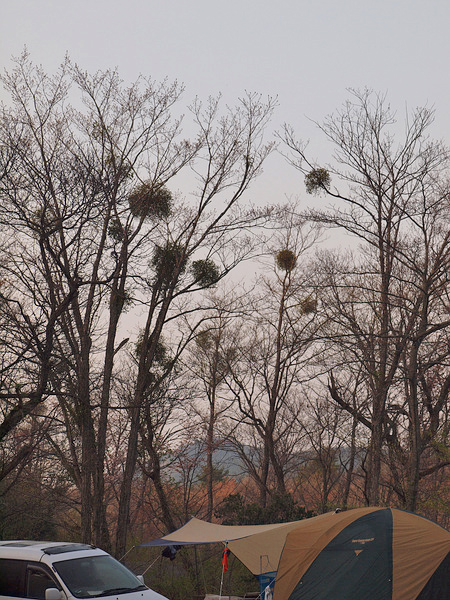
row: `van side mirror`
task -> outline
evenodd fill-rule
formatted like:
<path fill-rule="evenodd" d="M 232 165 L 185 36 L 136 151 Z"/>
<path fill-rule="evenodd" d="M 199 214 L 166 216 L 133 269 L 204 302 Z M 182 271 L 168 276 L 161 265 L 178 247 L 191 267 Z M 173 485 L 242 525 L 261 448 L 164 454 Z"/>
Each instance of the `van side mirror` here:
<path fill-rule="evenodd" d="M 141 584 L 145 585 L 144 578 L 144 576 L 142 575 L 137 575 L 137 579 L 141 582 Z"/>
<path fill-rule="evenodd" d="M 62 595 L 61 591 L 55 588 L 47 588 L 45 591 L 45 600 L 62 600 Z"/>

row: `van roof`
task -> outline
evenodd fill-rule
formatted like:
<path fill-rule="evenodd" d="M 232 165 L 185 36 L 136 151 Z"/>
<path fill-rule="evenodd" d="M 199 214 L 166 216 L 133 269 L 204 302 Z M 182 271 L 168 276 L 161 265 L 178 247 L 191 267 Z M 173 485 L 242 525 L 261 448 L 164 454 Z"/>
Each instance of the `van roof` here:
<path fill-rule="evenodd" d="M 96 546 L 78 543 L 68 542 L 35 541 L 25 540 L 0 540 L 0 558 L 20 558 L 30 560 L 39 560 L 44 555 L 57 555 L 71 553 L 88 552 L 94 550 L 101 555 L 105 553 Z"/>

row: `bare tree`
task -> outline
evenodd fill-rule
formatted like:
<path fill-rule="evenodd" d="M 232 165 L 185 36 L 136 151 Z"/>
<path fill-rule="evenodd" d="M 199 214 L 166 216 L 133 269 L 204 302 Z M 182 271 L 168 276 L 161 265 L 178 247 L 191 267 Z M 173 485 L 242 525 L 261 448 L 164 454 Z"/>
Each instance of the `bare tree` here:
<path fill-rule="evenodd" d="M 450 323 L 433 289 L 446 296 L 448 284 L 444 273 L 448 270 L 448 188 L 446 180 L 448 153 L 441 143 L 428 140 L 427 131 L 433 119 L 432 111 L 420 108 L 407 118 L 404 138 L 396 144 L 394 138 L 396 118 L 384 98 L 366 91 L 354 93 L 354 101 L 347 102 L 342 110 L 328 118 L 319 128 L 335 146 L 335 166 L 320 167 L 307 159 L 305 145 L 296 141 L 292 129 L 286 126 L 284 138 L 291 151 L 291 163 L 304 173 L 307 191 L 324 195 L 336 202 L 329 209 L 310 211 L 310 218 L 330 226 L 342 228 L 361 241 L 363 252 L 355 267 L 337 266 L 324 290 L 328 297 L 331 318 L 339 329 L 329 332 L 363 370 L 370 401 L 366 414 L 348 404 L 340 394 L 339 378 L 335 369 L 330 372 L 330 391 L 335 401 L 357 418 L 370 430 L 370 443 L 368 459 L 367 502 L 376 505 L 379 497 L 383 445 L 393 431 L 392 416 L 400 414 L 391 409 L 399 380 L 406 377 L 409 404 L 405 409 L 409 427 L 411 460 L 408 468 L 412 478 L 406 506 L 414 508 L 417 488 L 418 459 L 421 453 L 418 414 L 420 402 L 416 391 L 420 375 L 416 351 L 439 331 L 447 330 Z M 440 400 L 432 403 L 437 417 L 448 398 L 448 390 L 444 383 Z M 409 355 L 407 372 L 400 373 L 406 351 Z M 339 180 L 342 190 L 334 186 L 335 177 Z M 442 369 L 447 370 L 445 358 L 440 364 Z"/>
<path fill-rule="evenodd" d="M 217 471 L 214 461 L 214 452 L 227 444 L 228 432 L 224 423 L 224 418 L 233 403 L 233 398 L 229 394 L 226 380 L 234 363 L 236 355 L 236 332 L 233 327 L 233 322 L 239 314 L 234 293 L 230 291 L 221 294 L 220 298 L 214 298 L 217 308 L 209 312 L 201 330 L 196 336 L 184 361 L 193 391 L 190 406 L 190 417 L 197 420 L 202 431 L 200 440 L 204 448 L 206 458 L 203 472 L 207 496 L 207 505 L 205 517 L 208 521 L 212 520 L 214 507 L 214 487 Z"/>
<path fill-rule="evenodd" d="M 124 553 L 132 482 L 137 458 L 138 434 L 163 330 L 179 315 L 196 309 L 186 299 L 221 280 L 249 251 L 249 245 L 240 235 L 262 216 L 255 211 L 242 209 L 238 202 L 260 170 L 273 145 L 263 142 L 264 131 L 274 103 L 249 94 L 237 108 L 220 115 L 219 100 L 211 100 L 205 109 L 198 101 L 191 108 L 198 134 L 194 143 L 181 139 L 181 119 L 174 118 L 172 110 L 183 90 L 176 84 L 158 84 L 142 78 L 126 88 L 114 70 L 89 75 L 66 60 L 55 77 L 34 66 L 25 52 L 2 80 L 12 99 L 12 108 L 3 108 L 1 127 L 1 224 L 10 241 L 3 249 L 2 270 L 8 282 L 8 306 L 15 306 L 15 329 L 25 351 L 16 353 L 21 360 L 32 354 L 40 377 L 26 380 L 16 404 L 5 415 L 3 430 L 10 431 L 21 417 L 49 396 L 58 399 L 66 428 L 66 439 L 54 438 L 54 445 L 81 493 L 82 539 L 111 546 L 105 512 L 104 477 L 108 426 L 115 411 L 121 409 L 111 387 L 129 337 L 119 338 L 119 324 L 131 303 L 138 303 L 148 312 L 142 332 L 133 393 L 127 411 L 129 422 L 128 446 L 119 503 L 117 553 Z M 185 202 L 166 186 L 186 166 L 191 165 L 198 186 Z M 68 104 L 77 92 L 82 100 L 81 107 Z"/>
<path fill-rule="evenodd" d="M 239 345 L 239 353 L 231 372 L 230 387 L 240 411 L 243 424 L 248 426 L 249 437 L 244 436 L 242 424 L 234 443 L 259 489 L 261 505 L 265 506 L 274 484 L 279 494 L 285 494 L 287 470 L 292 462 L 296 438 L 293 429 L 301 404 L 301 391 L 298 383 L 306 366 L 312 359 L 314 354 L 313 347 L 316 334 L 320 327 L 320 320 L 316 310 L 317 300 L 306 281 L 306 275 L 301 262 L 306 260 L 307 251 L 317 241 L 317 231 L 308 229 L 303 223 L 298 223 L 292 213 L 287 211 L 284 230 L 273 243 L 270 259 L 272 263 L 273 276 L 262 276 L 261 284 L 245 322 L 241 327 L 242 340 Z"/>
<path fill-rule="evenodd" d="M 265 160 L 274 145 L 263 142 L 264 130 L 273 108 L 273 101 L 263 102 L 258 96 L 250 95 L 235 109 L 228 109 L 226 114 L 220 116 L 218 100 L 210 100 L 205 108 L 198 101 L 191 108 L 199 131 L 199 150 L 193 168 L 198 183 L 190 203 L 180 207 L 171 220 L 166 221 L 161 237 L 156 239 L 152 260 L 153 276 L 150 280 L 150 298 L 147 304 L 146 324 L 142 330 L 141 347 L 133 402 L 130 413 L 130 439 L 120 503 L 116 545 L 119 554 L 126 544 L 127 517 L 131 494 L 131 484 L 136 463 L 139 421 L 149 383 L 148 374 L 152 367 L 163 328 L 176 318 L 185 314 L 184 299 L 186 295 L 213 286 L 250 253 L 252 244 L 240 235 L 264 217 L 253 210 L 243 209 L 239 201 L 250 184 L 259 173 Z"/>

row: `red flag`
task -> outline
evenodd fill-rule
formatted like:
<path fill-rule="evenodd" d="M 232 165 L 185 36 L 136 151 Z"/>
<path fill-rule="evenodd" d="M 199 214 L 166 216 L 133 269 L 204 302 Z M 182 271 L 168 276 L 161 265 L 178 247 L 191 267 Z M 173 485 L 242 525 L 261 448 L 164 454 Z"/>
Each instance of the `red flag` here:
<path fill-rule="evenodd" d="M 223 572 L 225 573 L 228 569 L 228 557 L 230 553 L 230 551 L 228 547 L 225 547 L 223 551 L 222 558 Z"/>

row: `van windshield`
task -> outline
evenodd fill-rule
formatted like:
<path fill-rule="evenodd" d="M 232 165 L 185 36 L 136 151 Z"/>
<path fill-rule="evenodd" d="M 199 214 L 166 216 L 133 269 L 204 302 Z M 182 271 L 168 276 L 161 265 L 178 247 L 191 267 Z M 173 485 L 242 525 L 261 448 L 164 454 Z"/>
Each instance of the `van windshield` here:
<path fill-rule="evenodd" d="M 73 595 L 78 598 L 90 598 L 130 593 L 141 590 L 147 589 L 126 567 L 108 555 L 98 555 L 68 560 L 53 562 L 54 567 Z"/>

